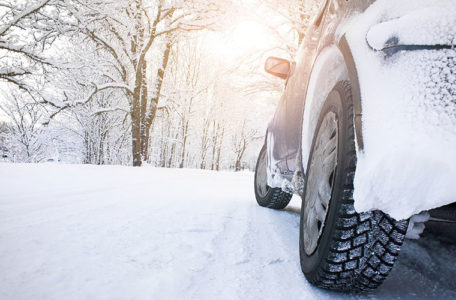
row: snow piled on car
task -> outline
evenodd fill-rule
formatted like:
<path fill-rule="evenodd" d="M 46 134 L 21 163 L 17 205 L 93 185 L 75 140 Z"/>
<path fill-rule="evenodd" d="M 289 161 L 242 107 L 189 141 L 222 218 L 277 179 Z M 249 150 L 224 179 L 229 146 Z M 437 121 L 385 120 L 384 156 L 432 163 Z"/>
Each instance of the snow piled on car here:
<path fill-rule="evenodd" d="M 456 45 L 456 10 L 453 5 L 449 6 L 429 7 L 413 11 L 401 17 L 379 23 L 371 27 L 367 33 L 366 37 L 369 45 L 376 50 L 381 50 L 387 47 L 398 45 Z"/>
<path fill-rule="evenodd" d="M 397 219 L 403 219 L 419 212 L 451 203 L 456 201 L 456 150 L 456 49 L 452 48 L 389 52 L 377 51 L 371 48 L 382 49 L 392 37 L 395 44 L 425 45 L 446 43 L 453 45 L 455 28 L 443 25 L 455 23 L 456 1 L 412 1 L 378 0 L 366 12 L 354 18 L 348 27 L 347 36 L 355 61 L 361 89 L 363 115 L 362 120 L 364 143 L 364 151 L 359 151 L 354 195 L 356 211 L 367 211 L 375 209 L 381 209 Z M 409 27 L 417 30 L 408 31 Z"/>

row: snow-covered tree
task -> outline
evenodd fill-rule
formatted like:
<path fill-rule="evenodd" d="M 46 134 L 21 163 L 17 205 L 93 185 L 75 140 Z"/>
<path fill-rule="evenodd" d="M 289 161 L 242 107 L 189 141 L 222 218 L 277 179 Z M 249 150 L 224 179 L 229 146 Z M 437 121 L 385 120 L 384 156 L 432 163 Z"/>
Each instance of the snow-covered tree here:
<path fill-rule="evenodd" d="M 28 77 L 33 74 L 39 75 L 43 75 L 43 67 L 53 67 L 54 65 L 52 61 L 48 59 L 45 53 L 54 42 L 59 33 L 59 28 L 56 24 L 55 19 L 59 13 L 56 7 L 57 0 L 30 0 L 26 1 L 14 0 L 5 0 L 0 3 L 0 81 L 6 82 L 27 91 L 33 90 L 33 86 L 27 81 Z"/>
<path fill-rule="evenodd" d="M 73 41 L 78 39 L 86 44 L 91 44 L 93 49 L 103 58 L 105 64 L 99 68 L 91 78 L 87 78 L 84 84 L 88 89 L 85 96 L 78 100 L 64 99 L 57 101 L 47 100 L 48 104 L 55 107 L 54 116 L 59 112 L 77 104 L 83 104 L 89 102 L 96 93 L 110 89 L 118 89 L 123 91 L 125 100 L 128 104 L 131 123 L 133 165 L 138 166 L 147 158 L 149 145 L 149 132 L 156 114 L 165 72 L 169 59 L 171 48 L 178 34 L 203 29 L 212 24 L 218 11 L 217 2 L 209 2 L 200 0 L 184 1 L 168 1 L 164 0 L 150 1 L 137 0 L 133 1 L 118 1 L 108 0 L 101 2 L 95 2 L 87 0 L 66 1 L 65 6 L 71 17 L 62 20 L 66 27 L 71 27 L 80 34 L 76 37 L 72 36 Z"/>
<path fill-rule="evenodd" d="M 13 92 L 0 104 L 0 110 L 8 117 L 11 122 L 4 124 L 3 135 L 4 143 L 3 147 L 6 148 L 2 151 L 8 153 L 8 160 L 15 162 L 39 162 L 46 158 L 48 151 L 46 137 L 43 133 L 43 128 L 40 123 L 43 116 L 40 107 L 32 101 L 27 100 L 27 96 L 23 93 Z"/>
<path fill-rule="evenodd" d="M 37 161 L 50 158 L 66 161 L 96 164 L 132 164 L 138 167 L 143 161 L 157 166 L 170 167 L 192 167 L 217 170 L 227 168 L 252 168 L 264 131 L 283 86 L 283 82 L 263 73 L 262 65 L 267 55 L 278 55 L 291 58 L 302 37 L 316 1 L 291 1 L 273 0 L 244 2 L 240 1 L 166 0 L 29 0 L 6 0 L 0 3 L 0 87 L 8 96 L 0 100 L 3 110 L 4 127 L 1 134 L 1 148 L 17 154 L 14 161 Z M 214 51 L 215 35 L 234 36 L 238 31 L 237 26 L 247 19 L 263 26 L 268 31 L 263 33 L 277 40 L 271 47 L 250 47 L 236 57 L 241 43 L 232 39 L 233 54 L 226 50 L 227 39 L 219 39 Z M 31 134 L 26 146 L 17 138 L 22 135 L 15 127 L 18 114 L 22 114 Z M 40 156 L 33 143 L 46 145 Z M 19 102 L 11 114 L 14 101 Z M 26 147 L 32 149 L 28 156 Z"/>

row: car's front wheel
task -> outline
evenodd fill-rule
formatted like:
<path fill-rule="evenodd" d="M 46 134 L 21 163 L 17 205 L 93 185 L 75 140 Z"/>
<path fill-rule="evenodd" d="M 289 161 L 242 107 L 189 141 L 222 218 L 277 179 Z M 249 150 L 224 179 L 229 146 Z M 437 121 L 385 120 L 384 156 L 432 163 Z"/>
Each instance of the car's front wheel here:
<path fill-rule="evenodd" d="M 330 93 L 322 108 L 315 131 L 307 167 L 305 192 L 303 196 L 300 231 L 300 257 L 302 270 L 309 281 L 317 286 L 342 291 L 365 290 L 373 289 L 379 286 L 390 272 L 402 245 L 407 226 L 407 221 L 397 221 L 379 211 L 358 214 L 354 209 L 353 192 L 353 181 L 356 169 L 356 155 L 354 137 L 352 96 L 349 82 L 344 81 L 338 83 Z"/>
<path fill-rule="evenodd" d="M 292 198 L 292 194 L 286 193 L 280 188 L 271 188 L 267 183 L 267 168 L 266 149 L 265 145 L 261 150 L 258 158 L 256 167 L 255 172 L 254 185 L 255 195 L 257 202 L 260 206 L 276 209 L 282 209 L 286 207 Z"/>

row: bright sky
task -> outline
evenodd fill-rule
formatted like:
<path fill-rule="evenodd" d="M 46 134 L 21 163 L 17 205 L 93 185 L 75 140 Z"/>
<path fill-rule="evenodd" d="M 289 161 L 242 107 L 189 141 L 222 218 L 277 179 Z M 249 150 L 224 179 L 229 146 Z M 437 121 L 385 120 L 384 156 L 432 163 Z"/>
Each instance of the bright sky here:
<path fill-rule="evenodd" d="M 252 20 L 241 20 L 239 23 L 235 24 L 233 29 L 226 30 L 222 32 L 218 32 L 214 34 L 208 39 L 208 43 L 207 45 L 211 51 L 224 57 L 227 59 L 231 59 L 235 60 L 240 58 L 242 56 L 251 54 L 257 51 L 266 50 L 272 47 L 277 43 L 268 31 L 267 27 L 259 23 Z"/>
<path fill-rule="evenodd" d="M 221 29 L 208 34 L 205 44 L 209 52 L 221 57 L 230 64 L 236 63 L 236 62 L 252 55 L 264 53 L 273 48 L 280 46 L 280 42 L 276 34 L 277 27 L 285 23 L 281 16 L 270 6 L 258 0 L 243 0 L 237 2 L 233 7 L 230 14 L 220 23 Z"/>

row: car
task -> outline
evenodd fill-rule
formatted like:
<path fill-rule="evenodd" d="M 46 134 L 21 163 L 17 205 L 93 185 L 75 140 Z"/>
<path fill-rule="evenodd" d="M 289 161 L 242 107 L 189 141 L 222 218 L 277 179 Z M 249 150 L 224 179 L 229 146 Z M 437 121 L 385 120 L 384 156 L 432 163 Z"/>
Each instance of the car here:
<path fill-rule="evenodd" d="M 414 229 L 422 230 L 422 224 L 430 219 L 428 211 L 441 216 L 455 216 L 456 189 L 453 182 L 456 175 L 456 57 L 456 2 L 449 0 L 422 1 L 384 0 L 326 0 L 321 2 L 320 9 L 308 29 L 294 61 L 269 56 L 265 64 L 265 71 L 286 81 L 284 91 L 271 122 L 268 126 L 264 143 L 259 155 L 255 171 L 254 183 L 256 200 L 260 206 L 276 209 L 285 209 L 294 193 L 302 198 L 300 221 L 299 248 L 301 268 L 308 281 L 320 287 L 341 291 L 363 291 L 377 289 L 389 274 L 395 262 L 406 234 L 418 236 Z M 450 213 L 436 214 L 439 208 L 450 209 Z M 431 217 L 432 221 L 449 221 Z"/>

